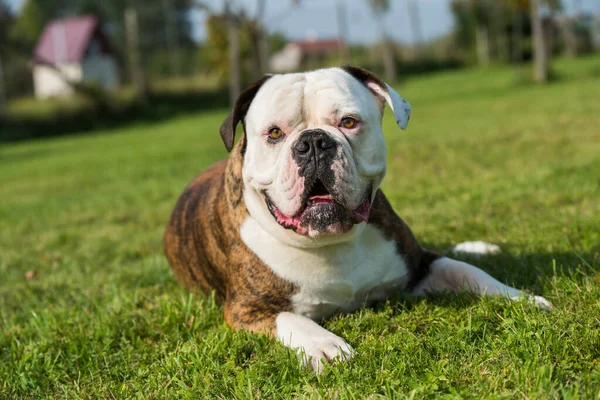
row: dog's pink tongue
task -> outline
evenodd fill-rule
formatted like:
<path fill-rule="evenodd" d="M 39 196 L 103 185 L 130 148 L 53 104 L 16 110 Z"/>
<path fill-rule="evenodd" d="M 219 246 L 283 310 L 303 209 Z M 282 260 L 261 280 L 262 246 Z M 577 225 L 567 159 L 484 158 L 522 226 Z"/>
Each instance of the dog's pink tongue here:
<path fill-rule="evenodd" d="M 366 198 L 361 205 L 354 210 L 353 211 L 354 218 L 360 223 L 361 222 L 368 222 L 369 217 L 370 213 L 370 202 L 368 198 Z"/>

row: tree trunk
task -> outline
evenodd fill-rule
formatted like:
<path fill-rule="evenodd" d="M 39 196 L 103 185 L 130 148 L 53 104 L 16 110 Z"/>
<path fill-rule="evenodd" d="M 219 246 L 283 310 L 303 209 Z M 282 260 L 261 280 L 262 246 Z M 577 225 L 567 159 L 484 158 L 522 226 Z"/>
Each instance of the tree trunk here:
<path fill-rule="evenodd" d="M 258 0 L 257 17 L 256 16 L 257 26 L 257 32 L 256 41 L 259 70 L 259 77 L 263 75 L 269 71 L 269 48 L 268 33 L 266 30 L 264 22 L 266 10 L 266 0 Z"/>
<path fill-rule="evenodd" d="M 394 47 L 387 34 L 384 21 L 384 14 L 380 11 L 375 14 L 377 24 L 380 30 L 381 59 L 385 78 L 388 83 L 395 82 L 396 78 L 395 51 Z"/>
<path fill-rule="evenodd" d="M 348 64 L 350 61 L 349 52 L 347 44 L 347 33 L 346 12 L 345 5 L 343 0 L 338 0 L 337 5 L 338 32 L 340 44 L 340 58 L 341 64 Z"/>
<path fill-rule="evenodd" d="M 490 56 L 489 33 L 488 28 L 482 24 L 478 24 L 476 28 L 476 46 L 478 61 L 479 65 L 488 65 L 490 60 Z"/>
<path fill-rule="evenodd" d="M 492 17 L 490 9 L 492 6 L 490 0 L 481 0 L 477 2 L 472 2 L 471 11 L 474 15 L 475 21 L 475 28 L 476 50 L 478 64 L 483 65 L 488 65 L 491 57 L 490 35 L 492 22 L 491 23 Z"/>
<path fill-rule="evenodd" d="M 169 70 L 171 76 L 174 77 L 181 75 L 181 67 L 179 47 L 179 41 L 175 17 L 172 6 L 171 0 L 162 0 L 164 13 L 165 23 L 164 21 L 168 59 L 169 57 Z"/>
<path fill-rule="evenodd" d="M 137 11 L 132 7 L 128 7 L 125 11 L 125 22 L 127 41 L 127 49 L 130 67 L 130 71 L 131 79 L 134 84 L 137 101 L 143 104 L 147 103 L 147 94 L 146 79 L 140 56 L 139 49 L 138 23 L 137 16 Z"/>
<path fill-rule="evenodd" d="M 250 63 L 252 78 L 254 80 L 258 80 L 262 75 L 261 61 L 259 48 L 260 36 L 260 28 L 258 25 L 258 20 L 253 25 L 251 22 L 249 30 Z"/>
<path fill-rule="evenodd" d="M 7 113 L 7 97 L 5 92 L 4 75 L 3 69 L 2 58 L 1 53 L 0 55 L 0 118 L 6 115 Z"/>
<path fill-rule="evenodd" d="M 523 17 L 520 11 L 516 11 L 513 24 L 512 40 L 513 42 L 513 60 L 515 64 L 520 64 L 522 61 L 523 55 L 522 57 L 523 25 Z"/>
<path fill-rule="evenodd" d="M 494 26 L 495 26 L 496 58 L 500 60 L 505 61 L 509 60 L 509 56 L 508 49 L 505 19 L 505 11 L 503 2 L 494 3 L 495 15 L 494 19 L 495 21 Z"/>
<path fill-rule="evenodd" d="M 571 18 L 566 17 L 560 21 L 560 29 L 562 34 L 564 50 L 565 55 L 570 58 L 575 58 L 577 55 L 577 38 Z"/>
<path fill-rule="evenodd" d="M 554 22 L 552 18 L 548 17 L 542 19 L 542 23 L 546 53 L 547 62 L 549 62 L 553 54 L 554 44 Z"/>
<path fill-rule="evenodd" d="M 240 66 L 240 50 L 239 32 L 236 20 L 230 9 L 230 0 L 225 0 L 225 13 L 227 21 L 228 35 L 229 59 L 229 75 L 230 97 L 230 102 L 232 106 L 234 105 L 241 92 Z"/>
<path fill-rule="evenodd" d="M 261 23 L 259 35 L 258 47 L 258 51 L 260 56 L 261 75 L 267 74 L 270 70 L 270 62 L 269 64 L 270 56 L 270 50 L 269 46 L 268 33 L 265 29 L 263 24 Z"/>
<path fill-rule="evenodd" d="M 388 83 L 393 83 L 396 79 L 396 69 L 394 53 L 394 47 L 393 45 L 385 33 L 382 36 L 381 42 L 383 49 L 382 53 L 383 61 L 384 72 L 386 79 Z"/>
<path fill-rule="evenodd" d="M 424 41 L 424 36 L 422 30 L 421 22 L 417 0 L 407 0 L 408 15 L 411 27 L 415 49 L 417 58 L 421 56 L 421 48 Z"/>
<path fill-rule="evenodd" d="M 544 24 L 540 12 L 541 0 L 531 0 L 531 10 L 530 12 L 532 20 L 532 27 L 534 58 L 534 72 L 533 76 L 536 83 L 546 83 L 548 80 L 548 57 L 544 29 Z"/>

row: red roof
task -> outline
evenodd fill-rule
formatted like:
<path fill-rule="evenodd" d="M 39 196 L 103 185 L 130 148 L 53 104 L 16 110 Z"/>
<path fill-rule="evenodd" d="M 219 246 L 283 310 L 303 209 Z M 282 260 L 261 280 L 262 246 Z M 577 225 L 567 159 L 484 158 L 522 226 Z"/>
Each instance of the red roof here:
<path fill-rule="evenodd" d="M 334 39 L 330 39 L 328 40 L 316 40 L 298 41 L 294 41 L 291 43 L 297 46 L 303 51 L 309 53 L 312 52 L 320 52 L 337 50 L 341 47 L 342 43 L 340 40 Z"/>
<path fill-rule="evenodd" d="M 34 63 L 38 60 L 55 65 L 59 62 L 79 62 L 84 56 L 89 44 L 98 25 L 98 20 L 92 16 L 82 16 L 58 20 L 54 20 L 47 24 L 38 42 L 34 51 Z"/>

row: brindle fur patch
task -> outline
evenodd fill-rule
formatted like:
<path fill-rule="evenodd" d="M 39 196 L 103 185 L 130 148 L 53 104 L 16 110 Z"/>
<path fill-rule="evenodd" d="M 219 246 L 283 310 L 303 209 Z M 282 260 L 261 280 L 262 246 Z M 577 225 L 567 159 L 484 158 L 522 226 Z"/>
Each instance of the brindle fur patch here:
<path fill-rule="evenodd" d="M 275 326 L 275 318 L 280 312 L 291 311 L 290 299 L 295 290 L 292 284 L 277 277 L 241 240 L 239 230 L 248 213 L 242 199 L 243 190 L 242 177 L 242 140 L 236 146 L 229 160 L 216 163 L 190 183 L 177 202 L 164 236 L 165 252 L 178 280 L 190 290 L 199 290 L 207 294 L 214 290 L 217 302 L 224 303 L 225 319 L 229 326 L 235 329 L 239 328 L 272 334 Z"/>

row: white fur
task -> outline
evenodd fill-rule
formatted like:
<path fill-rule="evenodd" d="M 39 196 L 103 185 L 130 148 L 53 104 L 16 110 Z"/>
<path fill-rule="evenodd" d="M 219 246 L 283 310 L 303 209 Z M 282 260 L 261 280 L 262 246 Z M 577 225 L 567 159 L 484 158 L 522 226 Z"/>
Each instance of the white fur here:
<path fill-rule="evenodd" d="M 301 354 L 301 358 L 304 363 L 310 363 L 311 367 L 317 372 L 321 372 L 323 368 L 322 358 L 328 361 L 333 361 L 334 359 L 347 360 L 353 355 L 354 351 L 350 345 L 343 339 L 325 329 L 310 319 L 297 314 L 286 312 L 281 312 L 276 319 L 277 337 L 283 344 L 293 349 L 299 350 Z"/>
<path fill-rule="evenodd" d="M 457 244 L 453 249 L 453 253 L 466 253 L 476 255 L 497 254 L 501 251 L 499 246 L 481 241 L 471 241 Z"/>
<path fill-rule="evenodd" d="M 433 262 L 430 267 L 430 274 L 417 286 L 413 292 L 414 295 L 421 296 L 428 292 L 441 292 L 445 291 L 454 292 L 463 290 L 480 295 L 499 295 L 506 296 L 514 300 L 530 299 L 538 306 L 544 308 L 552 308 L 551 303 L 541 296 L 533 296 L 529 295 L 509 286 L 503 284 L 482 270 L 467 263 L 444 257 Z"/>
<path fill-rule="evenodd" d="M 392 88 L 387 83 L 384 88 L 374 82 L 369 82 L 368 87 L 384 98 L 386 102 L 391 108 L 395 118 L 396 122 L 401 129 L 406 129 L 411 116 L 411 105 L 405 100 Z"/>
<path fill-rule="evenodd" d="M 361 224 L 354 241 L 334 245 L 320 246 L 316 238 L 314 248 L 297 248 L 281 242 L 261 227 L 253 217 L 247 217 L 241 228 L 241 237 L 245 244 L 281 278 L 292 283 L 300 290 L 291 298 L 294 312 L 315 320 L 326 318 L 336 313 L 350 312 L 364 306 L 366 302 L 385 299 L 390 294 L 404 289 L 407 281 L 407 268 L 405 262 L 398 254 L 394 242 L 385 238 L 380 231 L 371 225 Z"/>

